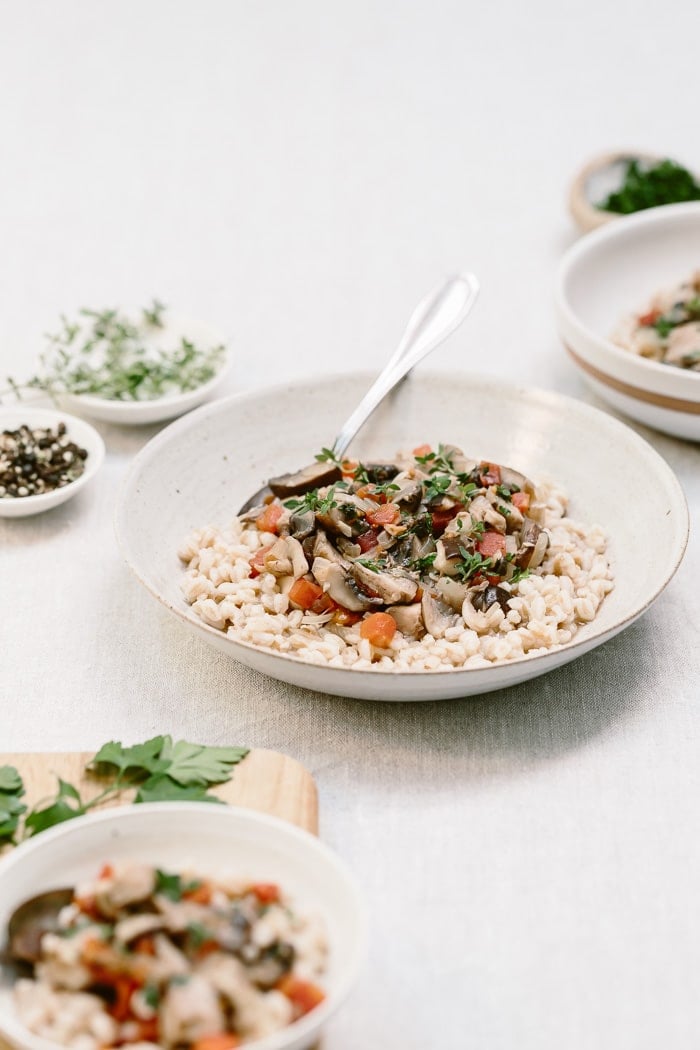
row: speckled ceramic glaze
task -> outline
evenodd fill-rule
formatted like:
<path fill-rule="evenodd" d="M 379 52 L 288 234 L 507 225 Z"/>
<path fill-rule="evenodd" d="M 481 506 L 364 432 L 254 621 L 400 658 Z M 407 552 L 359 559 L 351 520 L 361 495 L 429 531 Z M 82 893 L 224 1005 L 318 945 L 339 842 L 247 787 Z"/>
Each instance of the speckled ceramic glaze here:
<path fill-rule="evenodd" d="M 645 611 L 671 579 L 685 551 L 688 529 L 687 505 L 678 481 L 663 459 L 642 439 L 619 422 L 589 406 L 555 394 L 503 385 L 493 380 L 422 374 L 410 379 L 382 405 L 349 450 L 354 457 L 382 458 L 424 442 L 458 444 L 470 455 L 506 464 L 538 480 L 551 479 L 569 493 L 571 517 L 605 527 L 616 583 L 594 622 L 582 628 L 571 643 L 556 651 L 481 668 L 443 672 L 388 673 L 321 667 L 239 643 L 203 623 L 188 607 L 179 589 L 183 571 L 176 549 L 192 529 L 211 523 L 225 524 L 265 478 L 310 462 L 315 451 L 327 444 L 372 381 L 369 375 L 346 375 L 233 397 L 207 405 L 162 431 L 136 458 L 120 496 L 116 521 L 118 538 L 128 565 L 145 587 L 191 631 L 233 658 L 271 676 L 313 690 L 352 697 L 396 701 L 458 697 L 514 685 L 566 663 L 615 635 Z M 643 511 L 637 511 L 640 491 L 645 494 Z"/>
<path fill-rule="evenodd" d="M 652 361 L 618 347 L 610 338 L 624 316 L 640 312 L 656 292 L 687 280 L 700 266 L 700 202 L 657 207 L 620 219 L 584 237 L 565 254 L 560 265 L 555 293 L 559 330 L 567 349 L 588 383 L 603 398 L 620 411 L 652 427 L 682 437 L 700 441 L 700 373 Z"/>

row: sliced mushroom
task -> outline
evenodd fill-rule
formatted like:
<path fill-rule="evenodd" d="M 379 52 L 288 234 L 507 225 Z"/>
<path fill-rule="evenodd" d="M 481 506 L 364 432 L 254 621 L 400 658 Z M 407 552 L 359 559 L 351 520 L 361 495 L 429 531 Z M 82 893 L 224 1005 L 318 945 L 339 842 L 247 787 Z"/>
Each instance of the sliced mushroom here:
<path fill-rule="evenodd" d="M 191 974 L 186 980 L 168 985 L 159 1007 L 159 1023 L 162 1041 L 167 1046 L 173 1046 L 192 1043 L 205 1036 L 225 1030 L 225 1020 L 218 993 L 213 984 L 199 974 Z"/>
<path fill-rule="evenodd" d="M 423 623 L 421 603 L 415 603 L 410 605 L 399 605 L 387 608 L 386 611 L 396 622 L 398 630 L 407 637 L 414 638 L 421 638 L 425 633 L 425 628 Z"/>
<path fill-rule="evenodd" d="M 426 629 L 433 638 L 442 638 L 447 630 L 458 622 L 458 615 L 448 606 L 425 590 L 421 603 L 423 619 Z"/>
<path fill-rule="evenodd" d="M 384 604 L 403 604 L 411 602 L 415 599 L 418 589 L 418 585 L 416 581 L 397 570 L 388 571 L 382 570 L 377 572 L 370 569 L 358 562 L 354 562 L 351 570 L 355 579 L 360 585 L 379 597 Z"/>
<path fill-rule="evenodd" d="M 507 467 L 501 466 L 500 470 L 501 478 L 501 483 L 508 486 L 512 490 L 518 489 L 533 495 L 535 494 L 535 487 L 532 481 L 520 472 Z"/>
<path fill-rule="evenodd" d="M 339 549 L 343 556 L 349 559 L 354 559 L 360 557 L 362 554 L 362 549 L 359 544 L 352 541 L 344 537 L 338 537 L 337 543 Z"/>
<path fill-rule="evenodd" d="M 303 512 L 297 512 L 292 514 L 289 521 L 290 535 L 300 541 L 305 539 L 313 533 L 316 525 L 314 512 L 311 509 Z"/>
<path fill-rule="evenodd" d="M 395 478 L 399 472 L 399 468 L 395 464 L 373 463 L 371 464 L 364 464 L 366 474 L 370 483 L 375 484 L 385 484 Z"/>
<path fill-rule="evenodd" d="M 316 512 L 316 520 L 325 530 L 351 538 L 353 535 L 352 524 L 348 521 L 339 507 L 334 507 L 321 513 Z"/>
<path fill-rule="evenodd" d="M 153 868 L 146 865 L 134 863 L 117 867 L 113 876 L 98 883 L 95 894 L 96 904 L 104 916 L 113 917 L 123 908 L 133 904 L 141 903 L 151 897 L 155 889 L 155 872 Z"/>
<path fill-rule="evenodd" d="M 526 518 L 521 532 L 521 544 L 514 562 L 521 568 L 534 568 L 541 564 L 549 544 L 548 534 L 535 522 L 529 518 Z"/>
<path fill-rule="evenodd" d="M 462 545 L 461 541 L 453 538 L 448 540 L 442 539 L 438 540 L 436 546 L 437 553 L 433 566 L 434 570 L 445 576 L 452 576 L 457 574 L 459 565 L 462 559 L 461 551 L 460 549 Z"/>
<path fill-rule="evenodd" d="M 443 576 L 438 581 L 436 585 L 436 589 L 440 598 L 453 609 L 457 611 L 461 610 L 463 603 L 469 592 L 469 587 L 467 583 L 461 582 L 447 576 Z"/>
<path fill-rule="evenodd" d="M 357 587 L 340 564 L 332 563 L 326 573 L 326 581 L 323 586 L 330 597 L 336 602 L 350 611 L 365 611 L 383 602 L 381 598 L 375 598 L 361 593 Z"/>
<path fill-rule="evenodd" d="M 279 537 L 263 557 L 263 564 L 265 571 L 269 572 L 277 577 L 293 575 L 293 569 L 291 553 L 287 545 L 287 539 Z"/>
<path fill-rule="evenodd" d="M 114 940 L 121 945 L 126 945 L 140 937 L 164 927 L 165 921 L 162 916 L 147 914 L 134 914 L 120 921 L 114 926 Z"/>
<path fill-rule="evenodd" d="M 506 533 L 506 519 L 493 506 L 487 497 L 483 495 L 478 495 L 469 505 L 469 512 L 474 522 L 482 522 L 500 533 Z"/>
<path fill-rule="evenodd" d="M 273 493 L 280 498 L 287 498 L 305 493 L 314 489 L 330 485 L 342 479 L 342 473 L 340 467 L 335 464 L 327 462 L 316 462 L 296 472 L 279 476 L 269 479 L 268 484 Z"/>
<path fill-rule="evenodd" d="M 472 605 L 474 609 L 480 612 L 486 612 L 493 605 L 497 603 L 506 614 L 509 610 L 508 603 L 512 596 L 510 592 L 503 588 L 497 585 L 490 585 L 485 588 L 477 592 L 472 598 Z"/>
<path fill-rule="evenodd" d="M 292 568 L 292 574 L 295 579 L 305 575 L 309 570 L 309 565 L 304 553 L 303 548 L 298 539 L 288 536 L 285 540 L 288 552 L 291 558 Z"/>
<path fill-rule="evenodd" d="M 314 556 L 324 558 L 332 562 L 335 562 L 347 566 L 347 562 L 328 538 L 327 534 L 323 530 L 319 530 L 316 535 L 313 551 Z"/>
<path fill-rule="evenodd" d="M 399 489 L 399 491 L 393 494 L 392 501 L 404 510 L 408 512 L 412 512 L 416 510 L 420 504 L 422 497 L 422 484 L 418 481 L 409 481 Z"/>

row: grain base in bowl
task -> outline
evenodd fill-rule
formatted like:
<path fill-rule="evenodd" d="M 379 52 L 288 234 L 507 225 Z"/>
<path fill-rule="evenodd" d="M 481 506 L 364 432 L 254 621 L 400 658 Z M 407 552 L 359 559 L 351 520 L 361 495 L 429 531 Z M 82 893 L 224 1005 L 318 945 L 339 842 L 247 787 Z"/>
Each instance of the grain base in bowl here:
<path fill-rule="evenodd" d="M 373 643 L 365 628 L 373 614 L 347 615 L 296 607 L 287 577 L 265 570 L 265 558 L 278 539 L 278 530 L 289 532 L 289 516 L 279 515 L 273 531 L 265 531 L 271 516 L 250 520 L 235 518 L 228 527 L 208 526 L 194 532 L 178 551 L 187 568 L 181 587 L 186 600 L 204 622 L 240 642 L 310 663 L 340 668 L 392 672 L 427 672 L 477 668 L 552 651 L 570 643 L 580 626 L 592 621 L 613 585 L 604 532 L 598 525 L 583 525 L 566 516 L 566 497 L 550 483 L 534 484 L 512 470 L 468 459 L 455 446 L 441 446 L 438 453 L 397 458 L 393 494 L 383 484 L 383 506 L 393 499 L 402 511 L 395 524 L 399 530 L 408 518 L 400 498 L 410 484 L 422 484 L 422 502 L 410 521 L 417 521 L 428 506 L 435 528 L 432 545 L 438 551 L 409 565 L 419 589 L 416 599 L 403 596 L 401 607 L 384 605 L 399 625 L 385 645 Z M 378 494 L 356 480 L 368 474 L 363 464 L 344 465 L 341 498 L 361 492 L 360 511 L 372 522 L 377 512 L 367 508 Z M 513 572 L 514 565 L 528 564 L 512 535 L 522 536 L 528 523 L 549 541 L 534 567 Z M 448 608 L 446 597 L 459 590 L 451 567 L 436 575 L 435 565 L 445 564 L 445 549 L 452 534 L 458 542 L 457 568 L 465 599 Z M 420 632 L 400 628 L 420 600 L 425 613 Z M 478 561 L 486 540 L 500 532 L 504 544 L 498 555 Z M 411 574 L 393 564 L 389 570 L 402 582 Z M 308 563 L 300 578 L 319 582 Z M 367 535 L 338 538 L 346 546 Z M 328 486 L 313 490 L 327 500 Z M 519 512 L 526 494 L 527 513 Z M 433 610 L 426 619 L 426 600 Z M 367 564 L 366 559 L 356 556 L 356 563 Z"/>

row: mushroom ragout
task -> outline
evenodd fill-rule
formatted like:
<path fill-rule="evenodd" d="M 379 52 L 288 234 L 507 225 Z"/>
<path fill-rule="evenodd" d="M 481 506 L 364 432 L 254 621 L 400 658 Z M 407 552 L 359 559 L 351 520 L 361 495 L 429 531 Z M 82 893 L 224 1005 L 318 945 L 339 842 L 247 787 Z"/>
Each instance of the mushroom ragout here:
<path fill-rule="evenodd" d="M 269 482 L 277 497 L 265 506 L 254 509 L 241 517 L 262 532 L 276 534 L 279 538 L 259 550 L 251 561 L 251 575 L 269 572 L 284 581 L 291 606 L 325 617 L 329 623 L 348 626 L 361 621 L 360 634 L 374 645 L 386 648 L 397 629 L 413 639 L 427 633 L 440 638 L 456 621 L 466 601 L 478 612 L 486 612 L 495 602 L 506 610 L 515 584 L 542 562 L 550 540 L 541 524 L 543 507 L 536 505 L 534 484 L 521 473 L 493 463 L 470 460 L 454 445 L 440 445 L 437 450 L 419 446 L 407 462 L 326 464 L 324 484 L 299 491 L 301 473 Z"/>
<path fill-rule="evenodd" d="M 203 879 L 134 863 L 104 867 L 95 881 L 76 890 L 69 904 L 56 913 L 55 923 L 32 944 L 31 931 L 23 939 L 10 939 L 9 951 L 17 960 L 34 963 L 34 978 L 16 981 L 14 992 L 19 1017 L 31 1031 L 58 1044 L 85 1050 L 135 1044 L 187 1050 L 231 1050 L 282 1029 L 323 1001 L 325 995 L 316 980 L 325 970 L 327 948 L 325 934 L 319 922 L 296 912 L 276 884 Z"/>
<path fill-rule="evenodd" d="M 205 624 L 227 632 L 232 639 L 311 662 L 336 667 L 393 671 L 446 671 L 514 659 L 568 643 L 580 624 L 591 621 L 613 585 L 603 531 L 568 519 L 565 496 L 549 483 L 535 483 L 518 471 L 484 460 L 469 459 L 456 445 L 422 446 L 392 462 L 339 462 L 326 450 L 314 467 L 270 480 L 270 500 L 235 518 L 229 527 L 206 526 L 192 534 L 178 552 L 188 569 L 181 583 L 185 598 Z"/>
<path fill-rule="evenodd" d="M 696 271 L 690 279 L 664 291 L 659 292 L 641 313 L 625 318 L 612 338 L 621 347 L 646 358 L 683 369 L 700 372 L 700 271 Z"/>

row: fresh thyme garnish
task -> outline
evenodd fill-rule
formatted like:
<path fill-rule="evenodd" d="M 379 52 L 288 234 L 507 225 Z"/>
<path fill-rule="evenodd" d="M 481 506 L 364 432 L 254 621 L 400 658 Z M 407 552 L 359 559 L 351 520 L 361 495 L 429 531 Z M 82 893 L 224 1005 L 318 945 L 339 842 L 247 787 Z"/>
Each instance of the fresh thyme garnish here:
<path fill-rule="evenodd" d="M 500 484 L 496 486 L 496 493 L 504 499 L 510 500 L 514 493 L 520 492 L 519 486 L 515 484 L 511 485 Z"/>
<path fill-rule="evenodd" d="M 369 559 L 358 558 L 360 559 L 356 559 L 356 563 L 362 565 L 369 570 L 375 573 L 382 571 L 382 566 L 376 561 Z"/>
<path fill-rule="evenodd" d="M 462 559 L 457 566 L 457 575 L 462 581 L 466 581 L 481 571 L 488 568 L 492 565 L 492 559 L 483 557 L 482 553 L 469 551 L 463 546 L 459 546 L 459 552 Z"/>
<path fill-rule="evenodd" d="M 329 462 L 341 466 L 342 461 L 338 458 L 334 449 L 323 447 L 320 453 L 316 454 L 315 459 L 319 462 Z"/>
<path fill-rule="evenodd" d="M 521 569 L 519 568 L 515 570 L 512 576 L 508 582 L 513 585 L 518 584 L 521 580 L 526 578 L 531 575 L 531 570 L 527 568 Z"/>
<path fill-rule="evenodd" d="M 364 464 L 358 463 L 353 476 L 353 480 L 361 485 L 365 485 L 369 484 L 369 476 L 367 472 L 367 469 Z"/>
<path fill-rule="evenodd" d="M 424 492 L 424 498 L 426 502 L 442 497 L 450 487 L 453 479 L 449 476 L 441 475 L 434 475 L 423 482 Z"/>
<path fill-rule="evenodd" d="M 173 347 L 165 349 L 153 344 L 154 333 L 165 328 L 165 305 L 154 299 L 150 307 L 144 307 L 136 320 L 115 309 L 95 310 L 84 308 L 79 311 L 79 321 L 72 322 L 62 315 L 60 331 L 47 337 L 48 345 L 40 357 L 40 371 L 23 383 L 8 378 L 9 389 L 19 399 L 23 389 L 36 389 L 54 397 L 61 394 L 90 395 L 109 400 L 134 401 L 156 400 L 166 395 L 194 390 L 214 377 L 222 363 L 225 347 L 220 345 L 204 349 L 182 336 Z"/>
<path fill-rule="evenodd" d="M 291 499 L 284 501 L 283 505 L 288 509 L 304 512 L 311 511 L 322 514 L 326 514 L 339 505 L 336 499 L 337 490 L 345 490 L 348 486 L 343 482 L 337 482 L 329 487 L 325 496 L 319 496 L 320 489 L 313 489 L 306 493 L 299 499 Z"/>
<path fill-rule="evenodd" d="M 415 559 L 410 563 L 410 567 L 414 570 L 423 573 L 429 572 L 432 567 L 437 556 L 437 552 L 433 552 L 421 557 Z"/>

